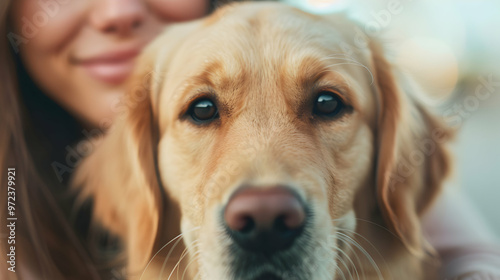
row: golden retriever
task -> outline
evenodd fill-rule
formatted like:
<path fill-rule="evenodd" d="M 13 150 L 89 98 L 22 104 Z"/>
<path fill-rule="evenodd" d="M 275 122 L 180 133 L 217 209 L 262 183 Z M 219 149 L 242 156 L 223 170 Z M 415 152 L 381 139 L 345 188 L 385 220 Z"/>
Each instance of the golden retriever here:
<path fill-rule="evenodd" d="M 432 250 L 423 237 L 419 217 L 436 196 L 449 169 L 449 161 L 444 144 L 450 134 L 416 99 L 413 89 L 407 88 L 383 54 L 380 44 L 362 32 L 362 28 L 341 15 L 317 16 L 277 3 L 245 3 L 227 6 L 205 19 L 169 27 L 142 55 L 124 104 L 127 109 L 125 116 L 118 118 L 101 145 L 81 164 L 73 181 L 85 197 L 93 198 L 95 219 L 105 227 L 122 238 L 126 247 L 128 277 L 133 279 L 286 280 L 378 279 L 432 279 L 437 266 Z"/>

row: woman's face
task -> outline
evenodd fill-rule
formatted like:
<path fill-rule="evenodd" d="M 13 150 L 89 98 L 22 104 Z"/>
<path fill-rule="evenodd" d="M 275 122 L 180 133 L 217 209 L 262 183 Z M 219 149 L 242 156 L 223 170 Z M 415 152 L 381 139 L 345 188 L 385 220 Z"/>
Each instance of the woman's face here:
<path fill-rule="evenodd" d="M 118 101 L 124 93 L 124 82 L 130 74 L 134 66 L 135 58 L 142 48 L 159 34 L 164 26 L 170 23 L 189 20 L 201 17 L 207 13 L 209 5 L 208 0 L 13 0 L 12 18 L 15 33 L 20 36 L 19 45 L 20 53 L 25 66 L 33 79 L 45 93 L 87 125 L 96 126 L 103 126 L 111 121 L 114 115 L 113 104 Z"/>

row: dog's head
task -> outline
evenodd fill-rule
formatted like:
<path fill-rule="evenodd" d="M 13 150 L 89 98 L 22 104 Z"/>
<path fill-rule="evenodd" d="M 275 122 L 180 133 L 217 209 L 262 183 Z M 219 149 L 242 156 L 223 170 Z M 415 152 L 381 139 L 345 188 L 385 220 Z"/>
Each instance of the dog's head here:
<path fill-rule="evenodd" d="M 361 245 L 360 235 L 369 242 L 404 248 L 417 257 L 424 249 L 418 217 L 435 195 L 448 169 L 447 157 L 442 145 L 448 134 L 398 81 L 376 42 L 363 34 L 362 29 L 341 16 L 319 17 L 277 4 L 245 4 L 228 6 L 206 19 L 171 27 L 144 52 L 126 101 L 128 113 L 125 118 L 118 119 L 101 146 L 82 165 L 75 179 L 85 192 L 94 197 L 95 215 L 106 227 L 125 238 L 131 271 L 142 269 L 161 246 L 162 234 L 180 229 L 188 254 L 190 275 L 198 274 L 203 279 L 331 279 L 354 264 L 343 249 L 344 243 Z M 388 237 L 382 237 L 378 228 L 387 228 Z"/>

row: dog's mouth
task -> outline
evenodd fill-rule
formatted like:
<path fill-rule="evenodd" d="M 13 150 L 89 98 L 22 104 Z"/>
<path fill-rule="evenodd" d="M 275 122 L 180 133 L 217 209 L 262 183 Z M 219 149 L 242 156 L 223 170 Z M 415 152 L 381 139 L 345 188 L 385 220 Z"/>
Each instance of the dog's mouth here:
<path fill-rule="evenodd" d="M 265 254 L 259 254 L 248 252 L 243 252 L 239 249 L 235 250 L 232 247 L 233 257 L 231 265 L 235 279 L 240 279 L 263 280 L 267 279 L 271 280 L 278 279 L 282 279 L 281 275 L 288 272 L 293 271 L 302 266 L 303 261 L 300 256 L 308 253 L 304 250 L 293 250 L 302 252 L 298 253 L 274 254 L 270 256 Z"/>
<path fill-rule="evenodd" d="M 282 280 L 284 279 L 272 273 L 268 272 L 267 272 L 265 273 L 264 273 L 252 280 Z"/>
<path fill-rule="evenodd" d="M 312 244 L 305 238 L 298 238 L 291 247 L 282 252 L 276 252 L 272 254 L 265 251 L 260 251 L 256 252 L 251 250 L 246 250 L 235 244 L 230 246 L 229 255 L 232 256 L 231 264 L 233 279 L 244 280 L 280 280 L 289 279 L 288 275 L 302 275 L 301 279 L 307 279 L 310 271 L 304 268 L 305 261 L 311 254 Z"/>

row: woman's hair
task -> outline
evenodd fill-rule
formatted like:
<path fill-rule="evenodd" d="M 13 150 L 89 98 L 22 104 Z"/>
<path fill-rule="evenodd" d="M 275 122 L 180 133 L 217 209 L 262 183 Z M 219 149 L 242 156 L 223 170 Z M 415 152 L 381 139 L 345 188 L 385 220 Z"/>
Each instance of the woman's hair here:
<path fill-rule="evenodd" d="M 8 218 L 15 218 L 15 230 L 11 231 L 5 225 L 1 227 L 2 260 L 0 278 L 5 279 L 22 279 L 30 276 L 39 279 L 66 279 L 70 278 L 95 279 L 100 278 L 98 272 L 82 242 L 68 218 L 56 195 L 61 185 L 50 180 L 46 173 L 50 168 L 34 155 L 47 146 L 44 142 L 34 146 L 38 139 L 35 127 L 28 103 L 33 103 L 33 98 L 49 98 L 36 88 L 26 73 L 13 45 L 20 38 L 26 39 L 12 30 L 9 10 L 14 0 L 3 0 L 0 4 L 0 37 L 5 39 L 1 41 L 0 50 L 0 107 L 0 158 L 0 177 L 2 198 L 0 204 L 0 219 L 5 222 Z M 13 251 L 15 254 L 15 272 L 7 270 L 14 262 L 9 263 Z M 9 200 L 14 208 L 8 209 L 7 191 L 15 200 Z M 8 175 L 13 175 L 14 184 L 9 190 Z M 15 173 L 8 174 L 8 168 L 15 168 Z"/>

